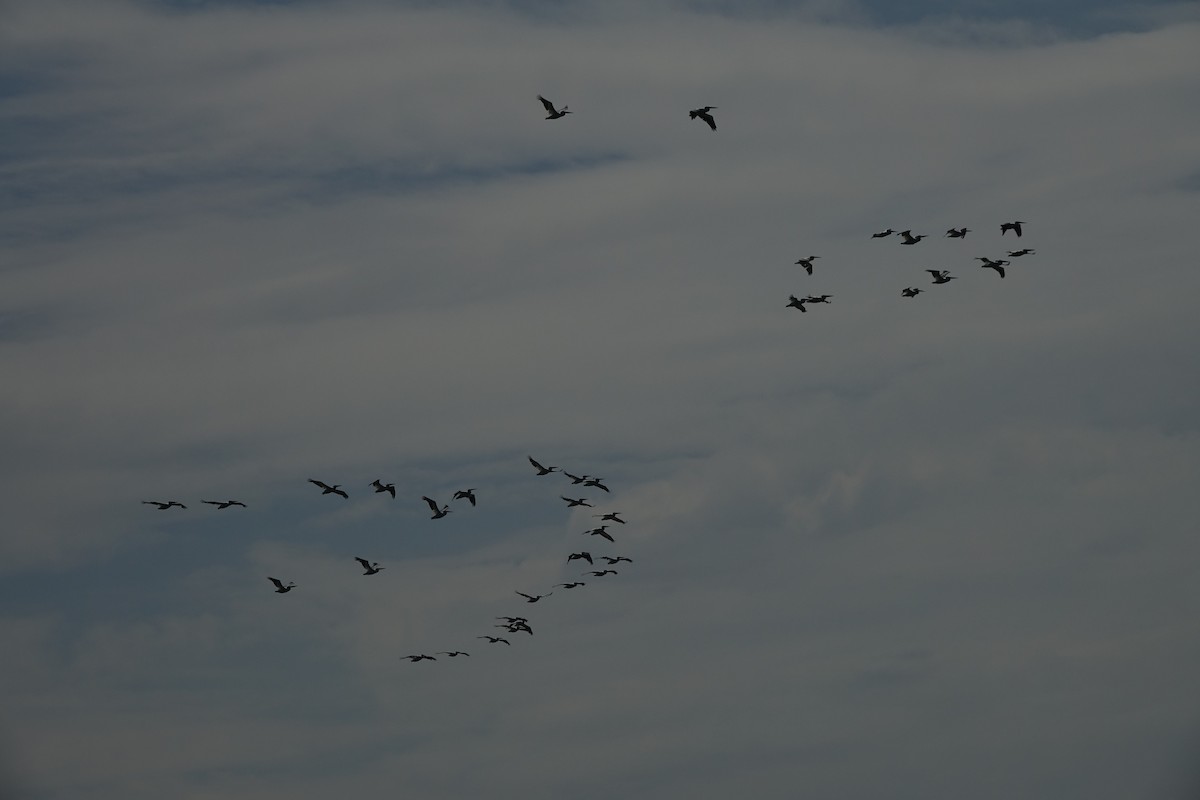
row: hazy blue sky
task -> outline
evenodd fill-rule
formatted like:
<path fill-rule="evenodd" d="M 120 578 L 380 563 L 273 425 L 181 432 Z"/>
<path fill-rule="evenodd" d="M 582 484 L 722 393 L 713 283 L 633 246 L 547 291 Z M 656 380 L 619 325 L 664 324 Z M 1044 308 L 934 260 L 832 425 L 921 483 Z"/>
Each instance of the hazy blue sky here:
<path fill-rule="evenodd" d="M 417 798 L 921 798 L 1190 799 L 1200 795 L 1200 509 L 1195 231 L 1200 201 L 1200 14 L 1195 3 L 1035 2 L 268 2 L 0 0 L 0 417 L 6 522 L 0 534 L 0 796 L 60 800 L 258 799 L 396 795 Z M 519 598 L 580 577 L 578 550 L 633 557 L 612 574 L 528 606 Z M 567 510 L 560 496 L 581 496 L 628 519 L 612 545 L 590 535 L 592 509 Z M 606 479 L 612 495 L 534 474 L 528 458 Z M 422 500 L 471 486 L 480 500 L 433 522 Z M 489 646 L 494 616 L 521 614 L 536 630 Z M 1034 247 L 1001 278 L 974 259 Z M 912 248 L 869 235 L 890 226 L 929 235 Z M 802 314 L 785 306 L 791 293 L 833 295 Z M 411 664 L 402 655 L 458 649 L 472 656 Z M 344 484 L 350 499 L 322 496 L 307 478 Z M 576 113 L 546 122 L 539 93 Z M 396 501 L 367 488 L 375 477 L 397 483 Z M 715 105 L 716 133 L 686 112 Z M 385 571 L 364 578 L 353 556 L 382 561 Z M 188 510 L 155 511 L 148 499 L 183 500 Z M 948 269 L 957 279 L 935 287 L 925 269 Z M 219 511 L 200 502 L 232 498 L 249 506 Z M 298 584 L 279 596 L 266 575 Z M 818 254 L 811 277 L 792 262 Z M 1025 220 L 1020 241 L 998 226 Z"/>

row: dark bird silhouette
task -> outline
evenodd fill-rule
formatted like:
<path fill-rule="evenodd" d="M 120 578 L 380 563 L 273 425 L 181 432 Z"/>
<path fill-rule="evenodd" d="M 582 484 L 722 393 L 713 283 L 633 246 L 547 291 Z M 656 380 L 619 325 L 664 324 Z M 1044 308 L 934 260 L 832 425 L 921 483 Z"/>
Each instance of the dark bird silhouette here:
<path fill-rule="evenodd" d="M 807 312 L 807 309 L 803 306 L 805 301 L 798 298 L 794 295 L 789 295 L 789 302 L 786 307 L 798 308 L 802 312 Z"/>
<path fill-rule="evenodd" d="M 513 624 L 527 624 L 529 619 L 522 617 L 500 616 L 495 619 L 505 620 L 506 625 L 496 626 L 499 627 L 506 627 Z"/>
<path fill-rule="evenodd" d="M 1019 250 L 1009 251 L 1007 254 L 1010 258 L 1019 257 L 1030 254 L 1034 254 L 1036 251 L 1033 249 L 1028 248 L 1024 248 Z"/>
<path fill-rule="evenodd" d="M 610 489 L 602 483 L 602 479 L 596 477 L 592 477 L 585 481 L 583 485 L 587 487 L 598 488 L 606 492 L 610 492 Z"/>
<path fill-rule="evenodd" d="M 318 480 L 313 479 L 309 479 L 309 482 L 323 489 L 322 494 L 329 494 L 331 493 L 339 495 L 348 500 L 348 495 L 345 491 L 340 489 L 340 484 L 330 485 Z"/>
<path fill-rule="evenodd" d="M 632 563 L 632 559 L 627 557 L 622 556 L 614 557 L 606 556 L 602 556 L 606 561 L 610 565 L 614 565 L 622 561 Z"/>
<path fill-rule="evenodd" d="M 605 570 L 597 571 L 594 570 L 583 574 L 589 574 L 593 575 L 597 577 L 601 577 L 610 574 L 619 574 L 616 570 L 606 569 Z"/>
<path fill-rule="evenodd" d="M 1019 239 L 1022 235 L 1022 226 L 1025 222 L 1017 220 L 1019 221 L 1001 223 L 1001 230 L 1002 236 L 1006 234 L 1011 229 Z"/>
<path fill-rule="evenodd" d="M 229 500 L 225 501 L 201 501 L 205 504 L 215 505 L 220 510 L 228 508 L 232 506 L 238 506 L 243 508 L 247 507 L 245 503 L 235 500 Z"/>
<path fill-rule="evenodd" d="M 717 130 L 715 121 L 709 112 L 718 107 L 710 106 L 705 107 L 689 111 L 689 117 L 692 119 L 702 119 L 713 131 Z"/>
<path fill-rule="evenodd" d="M 570 583 L 562 583 L 553 585 L 556 587 L 561 587 L 566 589 L 570 589 L 587 585 L 583 582 L 572 582 Z"/>
<path fill-rule="evenodd" d="M 828 304 L 832 295 L 825 294 L 818 296 L 809 295 L 805 299 L 805 303 L 823 303 Z"/>
<path fill-rule="evenodd" d="M 595 507 L 586 501 L 586 499 L 574 499 L 563 496 L 559 496 L 568 503 L 568 508 L 579 506 L 590 507 Z"/>
<path fill-rule="evenodd" d="M 983 258 L 982 261 L 981 268 L 987 268 L 995 270 L 1001 278 L 1005 278 L 1005 270 L 1003 266 L 1011 262 L 1004 260 L 993 261 L 989 259 Z"/>
<path fill-rule="evenodd" d="M 525 597 L 528 603 L 535 603 L 544 598 L 552 595 L 552 592 L 545 595 L 529 595 L 519 591 L 516 591 L 517 594 L 523 597 Z"/>
<path fill-rule="evenodd" d="M 426 496 L 422 496 L 422 498 L 429 506 L 433 513 L 432 519 L 439 519 L 445 517 L 450 511 L 449 505 L 438 506 L 437 502 Z"/>
<path fill-rule="evenodd" d="M 467 499 L 472 506 L 476 506 L 475 489 L 469 489 L 465 490 L 460 490 L 455 492 L 453 496 L 454 500 L 463 499 Z"/>
<path fill-rule="evenodd" d="M 795 262 L 796 265 L 802 266 L 809 275 L 813 275 L 813 261 L 819 258 L 819 256 L 810 256 L 806 258 L 803 258 Z"/>
<path fill-rule="evenodd" d="M 896 233 L 893 229 L 889 228 L 888 229 L 871 235 L 871 238 L 884 238 Z"/>
<path fill-rule="evenodd" d="M 591 554 L 585 551 L 584 552 L 572 553 L 566 558 L 568 562 L 579 559 L 585 560 L 590 564 L 594 564 Z"/>
<path fill-rule="evenodd" d="M 902 290 L 902 295 L 905 297 L 914 297 L 918 294 L 922 292 L 923 290 L 919 288 L 909 287 Z"/>
<path fill-rule="evenodd" d="M 951 276 L 948 271 L 943 271 L 928 269 L 925 271 L 933 275 L 933 284 L 944 284 L 955 278 Z"/>
<path fill-rule="evenodd" d="M 611 542 L 615 542 L 612 536 L 606 531 L 607 525 L 603 525 L 585 532 L 586 534 L 595 536 L 598 535 L 603 537 Z"/>
<path fill-rule="evenodd" d="M 440 654 L 444 654 L 451 658 L 456 657 L 462 655 L 470 657 L 470 654 L 462 651 L 436 651 Z"/>
<path fill-rule="evenodd" d="M 526 622 L 518 622 L 505 625 L 499 625 L 495 627 L 504 627 L 509 633 L 524 632 L 532 636 L 533 632 L 531 628 Z"/>
<path fill-rule="evenodd" d="M 507 645 L 511 646 L 511 643 L 506 639 L 502 637 L 499 637 L 484 635 L 475 637 L 481 639 L 487 639 L 491 644 L 498 643 L 503 643 Z"/>
<path fill-rule="evenodd" d="M 610 521 L 622 524 L 626 524 L 626 520 L 620 519 L 618 515 L 623 512 L 611 512 L 603 514 L 595 514 L 592 516 L 600 518 L 604 521 Z"/>
<path fill-rule="evenodd" d="M 276 587 L 275 591 L 278 593 L 286 593 L 292 589 L 295 585 L 294 582 L 290 582 L 285 586 L 279 579 L 267 576 L 268 578 Z"/>
<path fill-rule="evenodd" d="M 955 238 L 965 238 L 966 235 L 971 229 L 963 227 L 964 228 L 952 228 L 947 231 L 945 235 L 946 237 Z"/>
<path fill-rule="evenodd" d="M 906 230 L 899 233 L 903 238 L 902 245 L 913 245 L 917 243 L 922 239 L 927 237 L 924 234 L 913 236 L 910 230 Z"/>
<path fill-rule="evenodd" d="M 389 492 L 393 499 L 395 499 L 396 493 L 395 485 L 392 483 L 383 484 L 378 478 L 372 482 L 371 486 L 375 488 L 375 493 Z"/>
<path fill-rule="evenodd" d="M 413 664 L 422 660 L 438 660 L 433 656 L 422 654 L 417 655 L 409 655 L 401 657 L 406 658 L 410 660 Z"/>
<path fill-rule="evenodd" d="M 543 476 L 559 469 L 556 467 L 545 467 L 531 457 L 529 457 L 528 460 L 538 472 L 538 476 Z"/>
<path fill-rule="evenodd" d="M 166 510 L 172 507 L 178 507 L 183 509 L 187 509 L 187 506 L 177 501 L 142 501 L 142 504 L 146 504 L 155 505 L 158 510 Z"/>
<path fill-rule="evenodd" d="M 544 119 L 558 119 L 572 112 L 567 110 L 568 107 L 564 105 L 560 111 L 554 107 L 553 103 L 542 96 L 538 95 L 539 100 L 549 115 Z"/>
<path fill-rule="evenodd" d="M 583 483 L 590 478 L 587 475 L 579 476 L 569 473 L 564 470 L 563 469 L 562 474 L 570 479 L 573 485 L 578 485 Z"/>
<path fill-rule="evenodd" d="M 378 562 L 372 563 L 367 560 L 360 557 L 354 557 L 354 559 L 360 563 L 364 569 L 364 575 L 374 575 L 386 568 L 380 566 Z"/>

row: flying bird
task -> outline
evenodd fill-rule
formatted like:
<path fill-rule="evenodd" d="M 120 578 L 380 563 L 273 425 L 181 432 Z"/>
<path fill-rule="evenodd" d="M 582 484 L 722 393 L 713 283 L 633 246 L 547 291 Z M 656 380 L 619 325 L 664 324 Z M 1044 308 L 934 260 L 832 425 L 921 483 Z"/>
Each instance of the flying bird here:
<path fill-rule="evenodd" d="M 595 514 L 591 516 L 600 518 L 604 521 L 610 521 L 622 524 L 626 524 L 626 520 L 620 519 L 618 515 L 623 512 L 611 512 L 604 514 Z"/>
<path fill-rule="evenodd" d="M 413 664 L 422 660 L 437 660 L 435 657 L 423 654 L 417 655 L 407 655 L 402 657 L 410 660 Z"/>
<path fill-rule="evenodd" d="M 566 589 L 570 589 L 586 585 L 586 582 L 571 582 L 569 583 L 565 583 L 555 584 L 556 587 L 561 587 Z"/>
<path fill-rule="evenodd" d="M 884 238 L 896 233 L 893 229 L 889 228 L 885 230 L 871 235 L 871 238 Z"/>
<path fill-rule="evenodd" d="M 469 489 L 465 490 L 460 490 L 455 492 L 452 499 L 458 500 L 459 499 L 467 499 L 473 507 L 476 505 L 475 489 Z"/>
<path fill-rule="evenodd" d="M 444 505 L 439 508 L 437 502 L 426 496 L 422 496 L 422 498 L 429 506 L 433 513 L 432 519 L 439 519 L 445 517 L 450 511 L 449 505 Z"/>
<path fill-rule="evenodd" d="M 962 228 L 952 228 L 947 231 L 945 235 L 946 237 L 955 238 L 965 238 L 966 235 L 971 229 L 964 227 Z"/>
<path fill-rule="evenodd" d="M 519 591 L 516 591 L 517 594 L 523 597 L 525 597 L 528 603 L 535 603 L 544 598 L 552 595 L 552 592 L 545 595 L 529 595 Z"/>
<path fill-rule="evenodd" d="M 805 303 L 823 303 L 828 304 L 832 295 L 825 294 L 818 296 L 809 295 L 805 299 Z"/>
<path fill-rule="evenodd" d="M 600 535 L 611 542 L 615 542 L 612 536 L 606 531 L 607 525 L 601 525 L 603 526 L 589 530 L 584 533 L 595 536 L 596 535 Z"/>
<path fill-rule="evenodd" d="M 500 616 L 495 618 L 498 619 L 505 620 L 507 624 L 498 627 L 506 627 L 513 624 L 527 624 L 529 619 L 522 617 Z"/>
<path fill-rule="evenodd" d="M 900 234 L 903 238 L 902 245 L 913 245 L 917 243 L 922 239 L 927 237 L 923 234 L 914 236 L 911 234 L 911 230 L 901 231 Z"/>
<path fill-rule="evenodd" d="M 559 496 L 568 503 L 568 508 L 579 506 L 590 507 L 595 507 L 586 501 L 586 499 L 574 499 L 563 496 Z"/>
<path fill-rule="evenodd" d="M 902 292 L 902 296 L 907 297 L 914 297 L 923 291 L 922 289 L 918 288 L 910 287 L 906 287 Z"/>
<path fill-rule="evenodd" d="M 309 479 L 309 482 L 323 489 L 322 495 L 331 493 L 339 495 L 348 500 L 348 495 L 345 491 L 340 489 L 340 484 L 330 485 L 318 480 L 313 479 Z"/>
<path fill-rule="evenodd" d="M 1019 250 L 1009 251 L 1007 254 L 1010 258 L 1019 257 L 1030 254 L 1034 254 L 1036 251 L 1033 249 L 1028 248 L 1024 248 Z"/>
<path fill-rule="evenodd" d="M 936 284 L 944 284 L 955 278 L 951 276 L 948 271 L 943 271 L 928 269 L 926 271 L 927 272 L 934 276 L 933 283 Z"/>
<path fill-rule="evenodd" d="M 713 131 L 717 130 L 715 121 L 709 112 L 718 107 L 710 106 L 705 107 L 689 111 L 689 117 L 692 119 L 702 119 Z"/>
<path fill-rule="evenodd" d="M 1002 236 L 1006 234 L 1011 229 L 1019 239 L 1022 235 L 1022 226 L 1025 222 L 1017 220 L 1019 221 L 1001 223 L 1001 230 Z"/>
<path fill-rule="evenodd" d="M 484 635 L 475 637 L 481 639 L 486 639 L 492 644 L 501 642 L 507 645 L 511 646 L 511 643 L 506 639 L 502 637 L 497 637 Z"/>
<path fill-rule="evenodd" d="M 558 119 L 572 112 L 568 111 L 565 105 L 562 107 L 561 111 L 555 108 L 552 102 L 538 94 L 538 98 L 548 113 L 547 120 L 554 119 Z"/>
<path fill-rule="evenodd" d="M 807 313 L 807 310 L 804 306 L 805 301 L 798 298 L 794 295 L 789 295 L 789 302 L 786 307 L 796 308 L 803 312 Z"/>
<path fill-rule="evenodd" d="M 158 510 L 166 510 L 172 507 L 178 507 L 183 509 L 187 509 L 187 506 L 177 501 L 142 501 L 142 504 L 156 505 Z"/>
<path fill-rule="evenodd" d="M 215 505 L 220 510 L 228 508 L 232 506 L 238 506 L 243 508 L 247 507 L 245 503 L 235 500 L 229 500 L 225 501 L 201 501 L 205 504 Z"/>
<path fill-rule="evenodd" d="M 813 275 L 813 261 L 819 258 L 819 256 L 809 256 L 809 257 L 800 259 L 794 263 L 797 265 L 801 265 L 809 275 Z"/>
<path fill-rule="evenodd" d="M 585 481 L 583 485 L 589 487 L 598 488 L 606 492 L 610 492 L 610 489 L 602 483 L 602 479 L 593 477 Z"/>
<path fill-rule="evenodd" d="M 394 483 L 383 484 L 380 479 L 376 479 L 370 485 L 375 488 L 375 493 L 389 492 L 393 499 L 395 500 L 396 492 Z"/>
<path fill-rule="evenodd" d="M 286 593 L 292 589 L 295 585 L 294 582 L 290 582 L 285 586 L 279 579 L 268 576 L 268 579 L 276 586 L 275 593 Z"/>
<path fill-rule="evenodd" d="M 569 473 L 564 470 L 563 469 L 562 474 L 570 479 L 573 485 L 583 484 L 590 477 L 585 475 L 579 476 Z"/>
<path fill-rule="evenodd" d="M 993 269 L 998 273 L 1001 278 L 1005 278 L 1005 272 L 1004 265 L 1011 263 L 1006 260 L 998 260 L 994 261 L 987 258 L 978 258 L 982 261 L 981 268 L 988 268 Z"/>
<path fill-rule="evenodd" d="M 597 571 L 594 570 L 583 574 L 589 574 L 593 575 L 597 577 L 601 577 L 608 574 L 619 574 L 616 570 L 606 569 L 605 570 Z"/>
<path fill-rule="evenodd" d="M 602 556 L 610 566 L 618 563 L 623 561 L 625 562 L 632 563 L 632 559 L 627 557 L 622 556 L 614 557 L 606 556 Z"/>
<path fill-rule="evenodd" d="M 585 560 L 590 564 L 594 564 L 591 554 L 588 552 L 585 551 L 577 553 L 571 553 L 567 558 L 567 562 L 579 559 Z"/>
<path fill-rule="evenodd" d="M 528 460 L 538 472 L 538 476 L 543 476 L 559 469 L 556 467 L 545 467 L 530 456 Z"/>
<path fill-rule="evenodd" d="M 374 575 L 386 568 L 381 566 L 380 566 L 378 562 L 372 563 L 367 560 L 360 557 L 354 557 L 354 559 L 360 563 L 364 569 L 363 575 Z"/>
<path fill-rule="evenodd" d="M 438 654 L 444 654 L 450 657 L 456 657 L 461 655 L 470 656 L 470 654 L 462 651 L 438 651 Z"/>

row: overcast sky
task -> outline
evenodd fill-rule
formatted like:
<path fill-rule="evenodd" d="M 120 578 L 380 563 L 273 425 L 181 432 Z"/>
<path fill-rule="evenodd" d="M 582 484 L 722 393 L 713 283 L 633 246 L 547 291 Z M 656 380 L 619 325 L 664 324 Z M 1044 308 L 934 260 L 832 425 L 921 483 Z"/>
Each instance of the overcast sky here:
<path fill-rule="evenodd" d="M 78 800 L 410 798 L 1009 798 L 1194 800 L 1200 793 L 1200 459 L 1196 228 L 1200 204 L 1200 14 L 1195 3 L 702 0 L 691 2 L 271 2 L 0 0 L 0 454 L 6 519 L 0 534 L 0 797 Z M 526 458 L 603 479 L 611 493 L 536 474 Z M 565 556 L 579 550 L 634 559 L 599 578 Z M 974 259 L 1024 248 L 1002 278 Z M 496 615 L 527 615 L 535 634 L 496 630 Z M 889 228 L 927 235 L 914 247 L 870 234 Z M 585 533 L 614 510 L 613 544 Z M 832 295 L 830 303 L 787 309 L 789 295 Z M 410 663 L 404 655 L 456 650 L 471 656 Z M 343 484 L 350 498 L 321 494 L 308 478 Z M 574 113 L 547 122 L 539 93 Z M 716 132 L 686 112 L 715 105 Z M 396 500 L 367 486 L 376 477 L 396 484 Z M 423 494 L 453 507 L 432 521 Z M 181 500 L 188 508 L 159 511 L 144 500 Z M 926 269 L 949 270 L 955 280 L 934 286 Z M 363 577 L 355 555 L 387 568 Z M 478 507 L 450 496 L 475 487 Z M 297 584 L 277 595 L 266 576 Z M 999 225 L 1024 220 L 1020 240 Z M 816 254 L 812 276 L 793 262 Z M 222 511 L 202 500 L 245 501 Z M 554 593 L 533 606 L 516 595 Z"/>

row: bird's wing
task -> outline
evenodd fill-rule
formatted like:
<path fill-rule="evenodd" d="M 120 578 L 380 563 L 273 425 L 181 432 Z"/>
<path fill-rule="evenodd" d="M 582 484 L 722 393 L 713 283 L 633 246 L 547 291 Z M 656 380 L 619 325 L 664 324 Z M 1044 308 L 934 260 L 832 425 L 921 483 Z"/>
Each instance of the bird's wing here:
<path fill-rule="evenodd" d="M 267 577 L 277 588 L 283 588 L 283 584 L 280 580 L 273 577 Z"/>
<path fill-rule="evenodd" d="M 705 112 L 701 112 L 698 116 L 707 123 L 712 130 L 716 131 L 716 125 L 715 121 L 711 115 Z"/>
<path fill-rule="evenodd" d="M 422 498 L 429 506 L 434 513 L 439 513 L 440 509 L 436 502 L 432 499 L 426 496 L 422 496 Z"/>
<path fill-rule="evenodd" d="M 538 95 L 538 99 L 543 105 L 547 112 L 552 113 L 557 113 L 557 112 L 552 103 L 552 102 L 540 95 Z"/>
<path fill-rule="evenodd" d="M 309 482 L 314 484 L 323 489 L 330 489 L 331 487 L 327 484 L 321 481 L 314 479 L 309 479 Z"/>
<path fill-rule="evenodd" d="M 529 462 L 538 470 L 543 470 L 546 468 L 537 461 L 531 457 L 528 457 Z"/>
<path fill-rule="evenodd" d="M 519 591 L 514 592 L 521 596 L 530 599 L 534 599 L 529 595 Z"/>
<path fill-rule="evenodd" d="M 362 565 L 364 569 L 371 569 L 371 565 L 368 560 L 364 559 L 360 557 L 354 557 L 354 559 Z"/>

